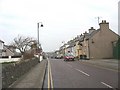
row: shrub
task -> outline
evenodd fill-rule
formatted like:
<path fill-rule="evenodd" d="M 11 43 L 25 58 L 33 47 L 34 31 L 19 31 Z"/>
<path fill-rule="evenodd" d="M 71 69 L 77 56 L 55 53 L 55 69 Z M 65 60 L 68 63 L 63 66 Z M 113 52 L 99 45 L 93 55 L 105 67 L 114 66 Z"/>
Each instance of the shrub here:
<path fill-rule="evenodd" d="M 23 58 L 24 60 L 33 58 L 34 56 L 34 54 L 32 53 L 24 53 Z"/>

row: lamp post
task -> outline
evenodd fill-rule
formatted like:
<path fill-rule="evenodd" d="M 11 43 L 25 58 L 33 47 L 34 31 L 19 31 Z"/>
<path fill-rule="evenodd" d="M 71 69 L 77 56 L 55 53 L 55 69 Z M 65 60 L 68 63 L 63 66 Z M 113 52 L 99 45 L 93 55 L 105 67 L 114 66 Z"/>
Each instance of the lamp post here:
<path fill-rule="evenodd" d="M 37 24 L 37 28 L 38 34 L 37 32 L 38 36 L 38 45 L 39 45 L 39 24 L 41 23 L 40 27 L 44 27 L 43 26 L 42 22 L 38 22 Z M 38 47 L 39 47 L 39 46 L 38 46 Z"/>
<path fill-rule="evenodd" d="M 39 24 L 41 24 L 40 27 L 44 27 L 43 26 L 42 22 L 38 22 L 37 25 L 37 32 L 38 36 L 37 34 L 38 38 L 38 49 L 37 53 L 41 53 L 38 51 L 40 50 L 39 47 L 40 49 L 39 44 L 40 46 L 39 41 Z M 39 60 L 40 58 L 40 54 L 38 54 Z"/>

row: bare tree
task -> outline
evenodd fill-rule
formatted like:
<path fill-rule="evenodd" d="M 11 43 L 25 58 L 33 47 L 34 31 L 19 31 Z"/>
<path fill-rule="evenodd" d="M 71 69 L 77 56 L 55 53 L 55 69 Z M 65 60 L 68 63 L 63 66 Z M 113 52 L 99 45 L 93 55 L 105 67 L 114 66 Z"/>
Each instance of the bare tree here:
<path fill-rule="evenodd" d="M 14 38 L 14 42 L 13 45 L 20 51 L 22 55 L 26 52 L 26 49 L 27 51 L 29 47 L 30 49 L 33 41 L 33 38 L 29 37 L 26 37 L 18 35 L 18 37 Z"/>

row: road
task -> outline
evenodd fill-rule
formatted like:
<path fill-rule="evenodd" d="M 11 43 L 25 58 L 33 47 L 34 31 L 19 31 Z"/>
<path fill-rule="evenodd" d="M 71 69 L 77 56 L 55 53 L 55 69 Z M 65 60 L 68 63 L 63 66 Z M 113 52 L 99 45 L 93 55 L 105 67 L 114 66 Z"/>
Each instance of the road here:
<path fill-rule="evenodd" d="M 65 61 L 62 59 L 48 59 L 48 70 L 47 68 L 44 84 L 44 88 L 51 88 L 49 87 L 54 88 L 117 88 L 118 86 L 118 72 L 113 70 L 106 69 L 101 67 L 97 67 L 87 63 L 83 63 L 82 61 Z"/>

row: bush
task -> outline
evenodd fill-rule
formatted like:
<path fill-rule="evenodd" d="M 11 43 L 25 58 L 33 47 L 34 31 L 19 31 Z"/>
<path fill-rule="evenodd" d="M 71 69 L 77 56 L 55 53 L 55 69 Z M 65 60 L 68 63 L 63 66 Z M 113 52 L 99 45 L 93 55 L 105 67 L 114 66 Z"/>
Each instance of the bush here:
<path fill-rule="evenodd" d="M 24 61 L 26 59 L 30 59 L 34 57 L 34 54 L 32 53 L 24 53 L 23 57 Z"/>

